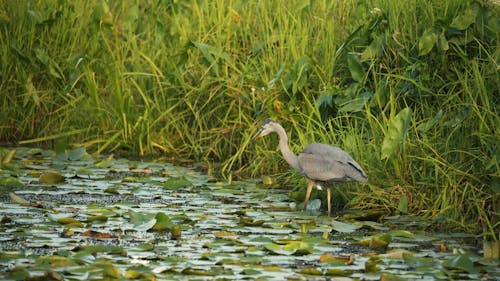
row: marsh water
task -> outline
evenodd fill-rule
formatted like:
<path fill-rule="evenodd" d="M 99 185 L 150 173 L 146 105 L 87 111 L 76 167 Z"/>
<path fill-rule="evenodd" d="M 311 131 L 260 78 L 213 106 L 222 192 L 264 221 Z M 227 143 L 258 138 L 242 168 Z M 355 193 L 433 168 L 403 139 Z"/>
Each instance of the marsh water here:
<path fill-rule="evenodd" d="M 28 148 L 4 149 L 0 178 L 0 280 L 115 280 L 124 279 L 147 280 L 209 280 L 213 279 L 308 280 L 499 280 L 498 261 L 483 258 L 480 237 L 463 233 L 437 233 L 429 230 L 429 222 L 422 218 L 406 216 L 379 216 L 373 217 L 351 214 L 328 217 L 319 209 L 320 201 L 311 202 L 312 210 L 304 212 L 288 196 L 289 189 L 278 187 L 269 188 L 258 181 L 232 182 L 220 181 L 189 168 L 177 167 L 165 162 L 142 162 L 110 157 L 96 158 L 89 156 L 84 149 L 76 149 L 61 153 L 45 150 Z"/>

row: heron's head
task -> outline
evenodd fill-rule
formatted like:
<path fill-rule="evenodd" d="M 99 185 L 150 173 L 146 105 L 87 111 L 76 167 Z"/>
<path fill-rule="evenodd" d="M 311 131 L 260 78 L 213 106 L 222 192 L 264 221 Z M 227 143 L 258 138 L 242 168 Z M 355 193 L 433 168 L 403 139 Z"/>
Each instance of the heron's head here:
<path fill-rule="evenodd" d="M 266 119 L 261 126 L 259 130 L 252 139 L 253 140 L 255 140 L 259 138 L 267 135 L 272 132 L 275 132 L 276 130 L 276 126 L 279 125 L 278 123 L 270 119 Z"/>

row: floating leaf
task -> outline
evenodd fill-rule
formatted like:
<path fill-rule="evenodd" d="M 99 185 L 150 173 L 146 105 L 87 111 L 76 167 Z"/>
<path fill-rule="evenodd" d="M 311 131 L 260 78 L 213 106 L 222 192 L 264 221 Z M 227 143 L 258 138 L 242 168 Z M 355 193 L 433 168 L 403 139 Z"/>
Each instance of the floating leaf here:
<path fill-rule="evenodd" d="M 272 243 L 269 243 L 264 245 L 264 248 L 274 254 L 281 255 L 291 255 L 295 252 L 294 251 L 293 249 L 284 249 L 284 247 L 283 246 Z"/>
<path fill-rule="evenodd" d="M 409 253 L 402 253 L 402 255 L 404 262 L 408 265 L 412 267 L 418 268 L 431 267 L 434 265 L 435 261 L 434 259 L 427 257 L 417 257 L 412 253 L 407 252 Z"/>
<path fill-rule="evenodd" d="M 169 217 L 169 216 L 162 212 L 160 212 L 155 215 L 156 223 L 152 226 L 150 230 L 153 231 L 163 231 L 170 230 L 174 225 L 174 224 L 170 218 Z"/>
<path fill-rule="evenodd" d="M 81 235 L 90 237 L 100 239 L 106 238 L 104 239 L 110 238 L 114 238 L 114 236 L 108 233 L 105 233 L 92 230 L 89 229 L 89 230 L 82 232 Z"/>
<path fill-rule="evenodd" d="M 57 222 L 61 224 L 65 225 L 69 227 L 83 227 L 83 224 L 78 220 L 74 218 L 70 217 L 65 217 L 57 219 Z"/>
<path fill-rule="evenodd" d="M 411 252 L 407 250 L 396 248 L 398 249 L 393 249 L 389 250 L 384 254 L 383 254 L 379 256 L 393 259 L 402 259 L 404 254 L 411 254 Z"/>
<path fill-rule="evenodd" d="M 62 175 L 58 173 L 52 172 L 47 172 L 45 173 L 44 173 L 40 176 L 39 181 L 40 183 L 49 184 L 56 184 L 61 183 L 65 181 L 65 177 Z"/>
<path fill-rule="evenodd" d="M 310 243 L 302 241 L 293 241 L 291 242 L 286 244 L 283 248 L 283 249 L 288 251 L 292 251 L 294 255 L 304 255 L 311 254 L 313 249 L 313 248 Z"/>
<path fill-rule="evenodd" d="M 103 271 L 103 277 L 105 277 L 117 279 L 121 277 L 121 273 L 120 269 L 112 265 L 109 265 L 105 267 Z"/>
<path fill-rule="evenodd" d="M 175 190 L 186 187 L 192 185 L 192 184 L 189 180 L 184 177 L 171 177 L 166 180 L 166 181 L 162 183 L 162 186 L 168 189 L 172 189 Z"/>
<path fill-rule="evenodd" d="M 151 214 L 144 214 L 130 210 L 129 209 L 128 213 L 130 220 L 130 222 L 134 224 L 134 228 L 137 230 L 142 231 L 147 231 L 149 230 L 156 224 L 157 220 L 155 217 L 157 215 Z"/>
<path fill-rule="evenodd" d="M 300 270 L 299 273 L 309 275 L 322 275 L 322 271 L 316 268 L 304 268 Z"/>
<path fill-rule="evenodd" d="M 325 273 L 325 275 L 330 276 L 348 276 L 352 274 L 352 271 L 350 270 L 346 270 L 338 268 L 329 268 Z M 345 281 L 349 281 L 352 279 L 348 278 L 350 279 L 346 279 Z M 337 280 L 341 281 L 344 279 L 339 279 Z M 338 279 L 334 279 L 332 280 L 336 280 Z"/>
<path fill-rule="evenodd" d="M 380 280 L 378 281 L 405 281 L 409 279 L 401 277 L 400 276 L 385 272 L 383 272 L 380 277 Z"/>
<path fill-rule="evenodd" d="M 407 135 L 408 129 L 411 119 L 412 114 L 412 110 L 407 107 L 399 112 L 395 117 L 390 119 L 388 130 L 384 138 L 382 145 L 382 159 L 386 159 L 401 151 L 405 140 Z"/>
<path fill-rule="evenodd" d="M 354 260 L 352 255 L 339 257 L 340 256 L 333 256 L 333 255 L 329 253 L 325 253 L 321 255 L 319 261 L 321 262 L 328 263 L 331 265 L 348 265 L 353 264 Z"/>
<path fill-rule="evenodd" d="M 4 177 L 0 178 L 0 186 L 15 187 L 23 187 L 24 185 L 23 183 L 16 178 L 11 176 L 6 176 L 8 177 Z"/>
<path fill-rule="evenodd" d="M 470 255 L 468 254 L 460 254 L 458 255 L 453 256 L 449 259 L 444 261 L 443 263 L 443 267 L 456 270 L 459 270 L 470 273 L 475 273 L 479 271 L 474 267 L 474 265 Z"/>
<path fill-rule="evenodd" d="M 85 147 L 77 147 L 68 152 L 68 156 L 69 160 L 75 161 L 79 160 L 83 158 L 86 152 L 86 151 Z"/>
<path fill-rule="evenodd" d="M 368 273 L 372 273 L 377 272 L 381 270 L 377 265 L 379 262 L 379 260 L 375 259 L 370 259 L 365 262 L 365 272 Z"/>
<path fill-rule="evenodd" d="M 52 267 L 64 267 L 77 265 L 76 261 L 71 260 L 66 257 L 55 255 L 49 255 L 47 256 L 40 256 L 37 260 L 38 263 L 47 264 L 51 266 Z"/>
<path fill-rule="evenodd" d="M 357 244 L 368 246 L 375 249 L 378 248 L 384 248 L 388 246 L 391 241 L 392 240 L 390 235 L 388 234 L 383 234 L 379 235 L 375 235 L 363 240 L 358 242 Z"/>
<path fill-rule="evenodd" d="M 346 233 L 350 233 L 362 227 L 362 225 L 358 224 L 357 225 L 351 224 L 346 223 L 338 221 L 333 221 L 331 224 L 332 228 L 338 232 Z"/>
<path fill-rule="evenodd" d="M 95 221 L 106 222 L 108 219 L 108 217 L 103 215 L 95 215 L 91 216 L 85 221 L 90 222 L 97 222 Z"/>

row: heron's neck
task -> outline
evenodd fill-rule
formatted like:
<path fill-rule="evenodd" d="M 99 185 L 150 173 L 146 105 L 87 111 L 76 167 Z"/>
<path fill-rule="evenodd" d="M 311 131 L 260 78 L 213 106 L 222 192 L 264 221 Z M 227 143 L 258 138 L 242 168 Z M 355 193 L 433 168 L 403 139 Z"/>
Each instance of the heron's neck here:
<path fill-rule="evenodd" d="M 282 154 L 284 158 L 290 166 L 291 166 L 298 171 L 301 171 L 301 168 L 299 164 L 298 158 L 290 149 L 288 145 L 288 137 L 285 131 L 282 127 L 279 127 L 277 131 L 276 131 L 279 136 L 279 146 Z"/>

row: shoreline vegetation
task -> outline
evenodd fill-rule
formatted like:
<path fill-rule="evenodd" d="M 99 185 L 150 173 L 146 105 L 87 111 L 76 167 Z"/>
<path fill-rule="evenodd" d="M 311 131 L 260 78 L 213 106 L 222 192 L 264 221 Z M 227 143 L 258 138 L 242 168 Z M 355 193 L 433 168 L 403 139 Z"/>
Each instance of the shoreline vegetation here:
<path fill-rule="evenodd" d="M 323 142 L 338 146 L 349 152 L 365 169 L 370 180 L 366 185 L 348 184 L 338 189 L 335 198 L 356 209 L 380 209 L 392 214 L 411 214 L 431 216 L 438 226 L 463 229 L 499 241 L 500 184 L 499 175 L 500 152 L 499 5 L 497 1 L 465 1 L 461 0 L 400 2 L 387 0 L 343 1 L 161 1 L 16 1 L 0 0 L 0 142 L 15 145 L 38 145 L 52 148 L 69 144 L 83 147 L 95 154 L 112 153 L 130 156 L 166 156 L 206 163 L 209 173 L 229 179 L 268 176 L 285 185 L 298 187 L 290 194 L 305 192 L 303 179 L 291 171 L 276 151 L 277 137 L 253 143 L 250 139 L 264 118 L 278 119 L 289 133 L 291 149 L 297 153 L 310 142 Z"/>

